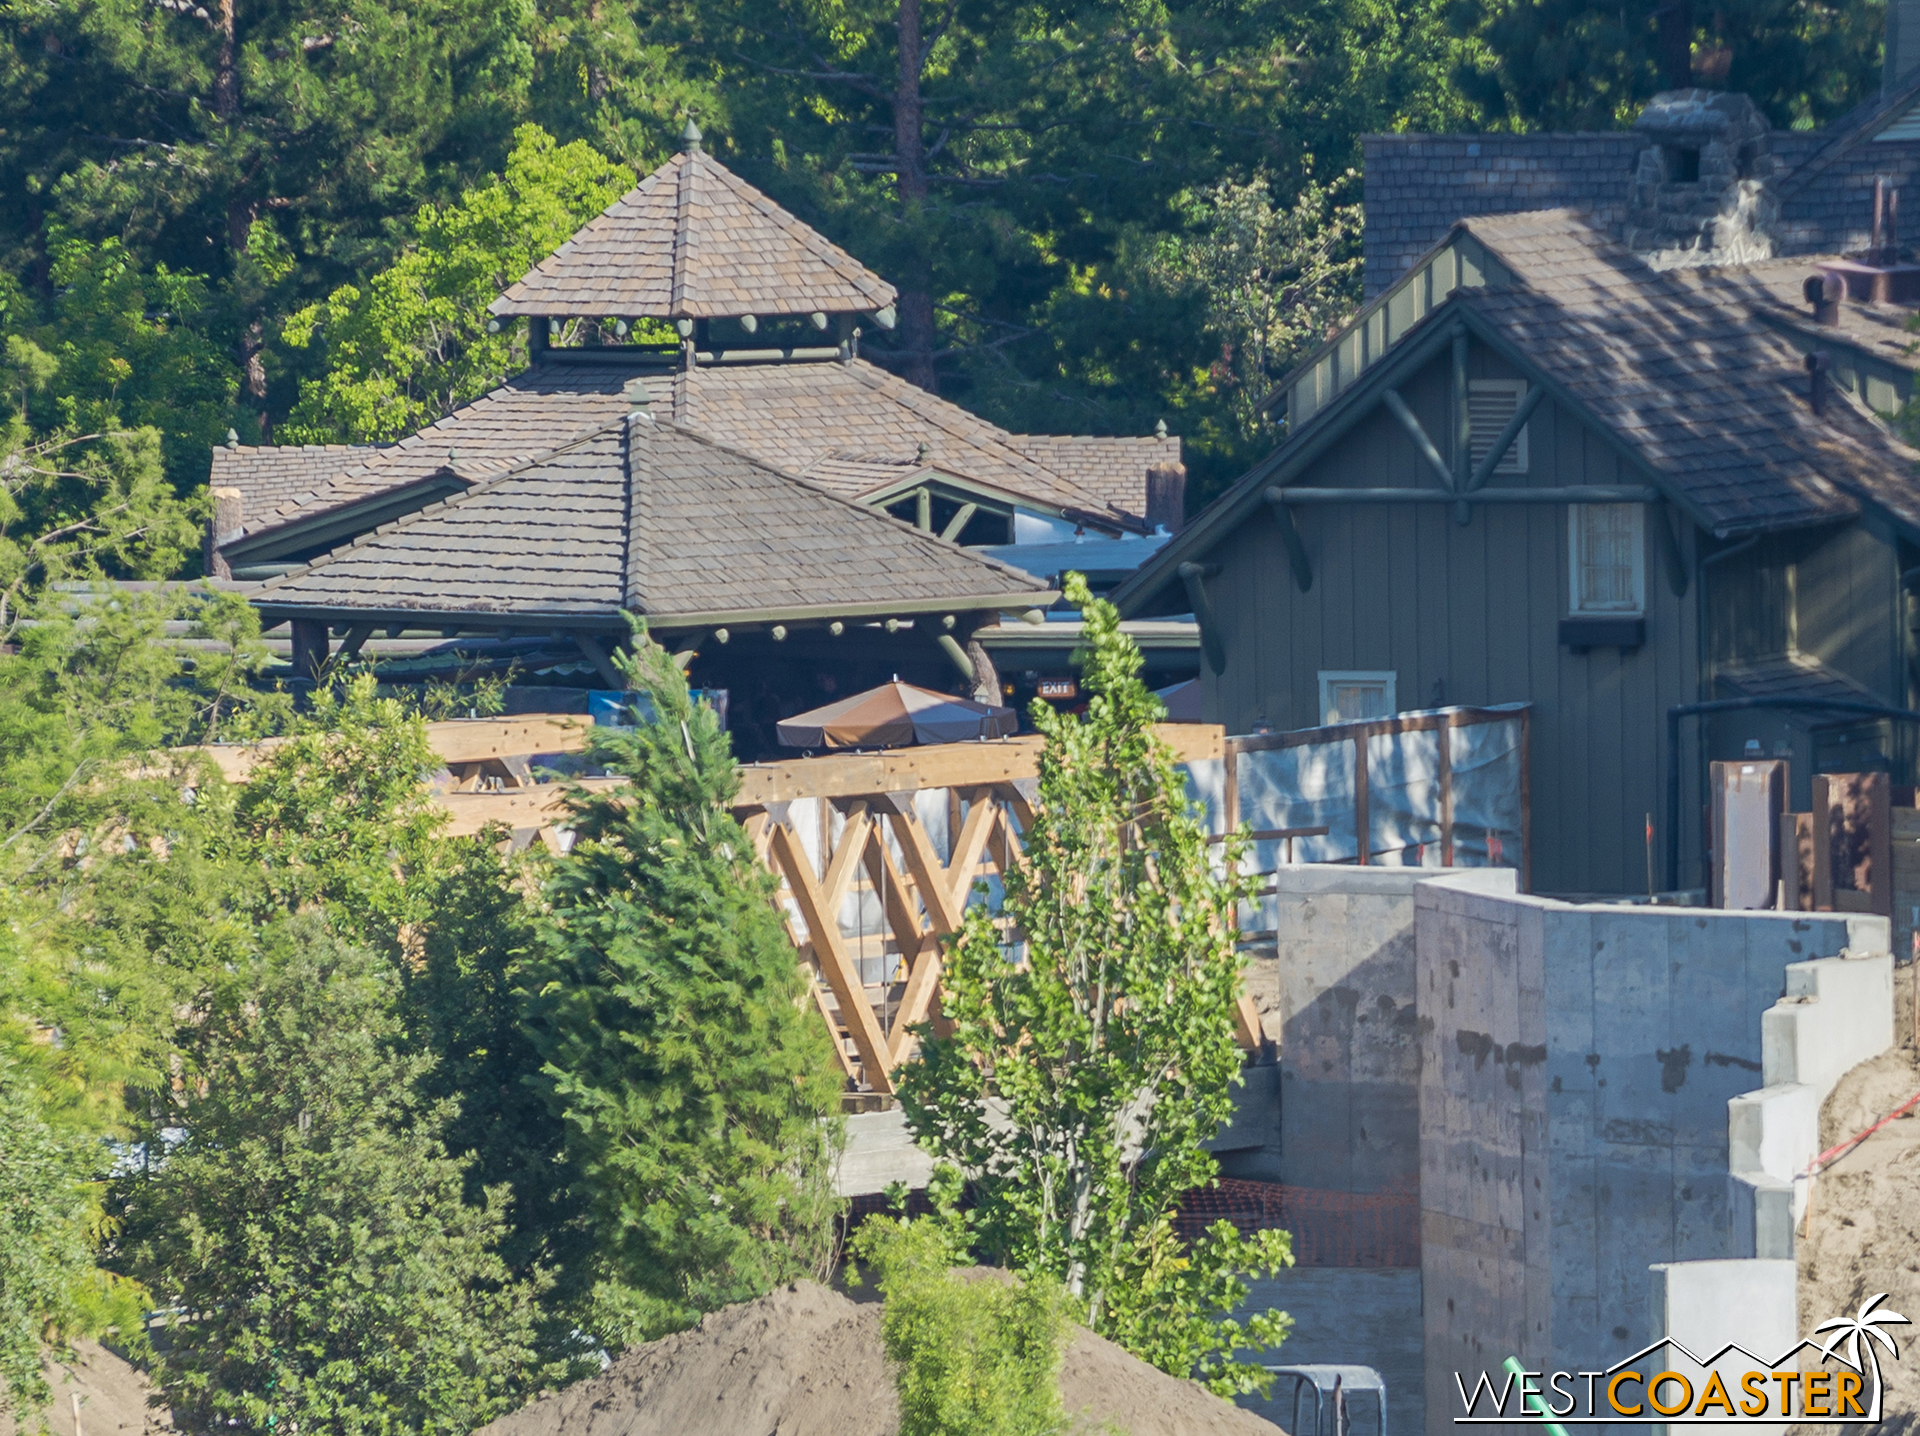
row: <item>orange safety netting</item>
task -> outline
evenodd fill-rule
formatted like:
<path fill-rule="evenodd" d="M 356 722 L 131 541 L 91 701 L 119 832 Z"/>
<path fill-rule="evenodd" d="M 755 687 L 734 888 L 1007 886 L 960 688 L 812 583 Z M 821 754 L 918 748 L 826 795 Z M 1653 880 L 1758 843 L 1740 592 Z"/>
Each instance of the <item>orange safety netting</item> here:
<path fill-rule="evenodd" d="M 1277 1227 L 1291 1233 L 1296 1265 L 1304 1267 L 1417 1267 L 1420 1263 L 1418 1196 L 1410 1192 L 1354 1193 L 1224 1178 L 1216 1186 L 1188 1192 L 1175 1219 L 1176 1230 L 1189 1242 L 1196 1239 L 1215 1222 L 1225 1218 L 1243 1235 Z"/>

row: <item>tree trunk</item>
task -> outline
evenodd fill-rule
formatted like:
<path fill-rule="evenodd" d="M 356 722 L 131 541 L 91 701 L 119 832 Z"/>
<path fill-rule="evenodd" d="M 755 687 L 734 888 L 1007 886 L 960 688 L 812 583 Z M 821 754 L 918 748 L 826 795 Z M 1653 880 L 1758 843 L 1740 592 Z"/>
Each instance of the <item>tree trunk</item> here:
<path fill-rule="evenodd" d="M 1656 11 L 1658 60 L 1662 90 L 1688 89 L 1692 82 L 1692 17 L 1690 0 L 1663 0 Z"/>
<path fill-rule="evenodd" d="M 213 96 L 213 107 L 216 118 L 229 125 L 237 115 L 239 107 L 239 81 L 237 63 L 237 25 L 236 0 L 219 0 L 219 24 L 220 44 L 216 65 Z"/>
<path fill-rule="evenodd" d="M 925 163 L 923 108 L 920 87 L 923 60 L 919 0 L 899 0 L 899 78 L 894 100 L 895 162 L 897 193 L 905 219 L 911 223 L 930 193 Z M 897 299 L 898 344 L 906 361 L 902 377 L 931 392 L 938 388 L 933 359 L 935 338 L 930 277 L 923 265 Z"/>
<path fill-rule="evenodd" d="M 220 43 L 216 64 L 212 96 L 214 116 L 230 131 L 238 124 L 241 102 L 237 36 L 237 0 L 220 0 L 218 26 Z M 266 411 L 267 381 L 261 356 L 265 346 L 263 319 L 256 316 L 243 324 L 238 346 L 244 391 L 256 409 L 263 443 L 270 438 Z M 247 254 L 252 226 L 258 214 L 258 203 L 230 194 L 226 209 L 226 232 L 231 264 L 237 269 L 241 256 Z"/>

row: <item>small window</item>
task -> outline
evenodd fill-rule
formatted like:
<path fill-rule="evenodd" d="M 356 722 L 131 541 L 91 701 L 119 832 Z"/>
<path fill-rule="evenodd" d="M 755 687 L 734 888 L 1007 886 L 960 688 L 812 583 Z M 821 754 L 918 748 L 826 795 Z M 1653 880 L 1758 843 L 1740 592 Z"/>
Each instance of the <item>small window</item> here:
<path fill-rule="evenodd" d="M 1395 693 L 1396 673 L 1391 671 L 1323 671 L 1318 674 L 1322 722 L 1328 724 L 1361 721 L 1391 716 L 1397 711 Z"/>
<path fill-rule="evenodd" d="M 1469 382 L 1469 407 L 1471 422 L 1471 462 L 1476 472 L 1492 446 L 1512 419 L 1525 396 L 1527 386 L 1524 381 L 1476 381 Z M 1514 442 L 1492 471 L 1496 474 L 1525 474 L 1528 469 L 1528 424 L 1522 427 Z"/>
<path fill-rule="evenodd" d="M 1644 610 L 1644 554 L 1643 507 L 1636 504 L 1570 505 L 1570 607 L 1573 614 L 1641 614 Z"/>

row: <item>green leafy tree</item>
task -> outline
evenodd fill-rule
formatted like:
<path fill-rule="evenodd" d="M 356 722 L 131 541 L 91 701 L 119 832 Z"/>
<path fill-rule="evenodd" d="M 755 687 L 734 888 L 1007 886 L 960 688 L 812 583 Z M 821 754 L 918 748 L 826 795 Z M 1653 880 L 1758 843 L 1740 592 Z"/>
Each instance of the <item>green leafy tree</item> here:
<path fill-rule="evenodd" d="M 1188 199 L 1189 232 L 1164 241 L 1159 260 L 1169 284 L 1189 294 L 1202 308 L 1204 329 L 1222 346 L 1215 368 L 1221 388 L 1227 392 L 1240 437 L 1249 441 L 1273 437 L 1261 407 L 1276 381 L 1359 307 L 1361 285 L 1361 206 L 1338 203 L 1340 193 L 1355 176 L 1351 171 L 1333 186 L 1306 181 L 1288 208 L 1275 206 L 1268 176 L 1261 174 L 1245 185 L 1226 180 Z"/>
<path fill-rule="evenodd" d="M 1223 1220 L 1190 1249 L 1175 1234 L 1172 1215 L 1183 1194 L 1215 1180 L 1216 1162 L 1203 1146 L 1230 1116 L 1241 1064 L 1233 1027 L 1241 980 L 1235 918 L 1253 883 L 1240 872 L 1243 839 L 1230 839 L 1218 870 L 1168 749 L 1153 728 L 1164 710 L 1139 678 L 1141 659 L 1110 605 L 1092 599 L 1081 576 L 1069 575 L 1065 593 L 1086 615 L 1083 685 L 1092 696 L 1084 718 L 1058 714 L 1037 702 L 1032 715 L 1044 737 L 1035 820 L 1026 836 L 1025 859 L 1007 874 L 1002 912 L 974 905 L 949 946 L 943 977 L 944 1035 L 923 1025 L 918 1059 L 903 1066 L 897 1081 L 908 1124 L 922 1144 L 969 1175 L 977 1195 L 976 1229 L 985 1246 L 1021 1273 L 1056 1277 L 1082 1306 L 1091 1327 L 1173 1374 L 1196 1374 L 1223 1393 L 1260 1387 L 1266 1374 L 1231 1357 L 1237 1346 L 1278 1344 L 1288 1323 L 1279 1312 L 1229 1319 L 1248 1291 L 1242 1274 L 1290 1265 L 1290 1240 L 1280 1231 L 1243 1236 Z"/>
<path fill-rule="evenodd" d="M 900 1436 L 1054 1436 L 1068 1427 L 1057 1386 L 1070 1327 L 1066 1295 L 1052 1278 L 1036 1274 L 1021 1282 L 992 1271 L 965 1272 L 967 1227 L 950 1206 L 918 1221 L 874 1216 L 863 1222 L 852 1243 L 854 1255 L 869 1265 L 884 1302 L 881 1337 L 895 1373 L 901 1408 Z M 940 1185 L 957 1185 L 957 1174 L 944 1168 Z"/>
<path fill-rule="evenodd" d="M 366 285 L 348 284 L 287 320 L 284 337 L 297 349 L 323 343 L 327 368 L 305 384 L 280 437 L 285 442 L 385 441 L 404 437 L 485 391 L 527 360 L 523 325 L 489 333 L 487 306 L 506 288 L 633 184 L 633 173 L 580 141 L 561 146 L 536 125 L 518 129 L 504 176 L 469 191 L 443 209 L 428 204 L 413 218 L 411 247 Z"/>
<path fill-rule="evenodd" d="M 82 1186 L 87 1177 L 84 1146 L 72 1135 L 53 1128 L 42 1116 L 29 1072 L 0 1053 L 0 1412 L 31 1425 L 51 1396 L 42 1371 L 43 1336 L 47 1328 L 71 1324 L 77 1315 L 75 1293 L 94 1274 L 86 1228 L 89 1206 Z"/>
<path fill-rule="evenodd" d="M 631 782 L 617 791 L 574 797 L 574 845 L 552 868 L 541 956 L 528 975 L 527 1027 L 544 1059 L 553 1102 L 588 1198 L 599 1274 L 595 1328 L 612 1345 L 649 1338 L 690 1323 L 703 1311 L 762 1294 L 780 1281 L 827 1272 L 831 1264 L 839 1080 L 826 1033 L 815 1014 L 751 842 L 727 808 L 738 784 L 727 739 L 710 707 L 692 704 L 684 680 L 665 652 L 642 638 L 628 671 L 653 702 L 657 717 L 596 741 L 595 759 Z"/>
<path fill-rule="evenodd" d="M 133 1267 L 161 1299 L 179 1307 L 159 1380 L 171 1404 L 198 1430 L 464 1433 L 511 1407 L 556 1374 L 539 1362 L 533 1338 L 535 1290 L 511 1278 L 495 1250 L 506 1224 L 498 1191 L 482 1206 L 464 1198 L 465 1163 L 447 1154 L 438 1134 L 451 1114 L 419 1092 L 430 1058 L 406 1054 L 395 1008 L 396 980 L 389 964 L 332 936 L 316 916 L 270 927 L 253 1000 L 209 1021 L 202 1080 L 179 1093 L 172 1118 L 186 1133 L 130 1190 L 124 1248 Z"/>

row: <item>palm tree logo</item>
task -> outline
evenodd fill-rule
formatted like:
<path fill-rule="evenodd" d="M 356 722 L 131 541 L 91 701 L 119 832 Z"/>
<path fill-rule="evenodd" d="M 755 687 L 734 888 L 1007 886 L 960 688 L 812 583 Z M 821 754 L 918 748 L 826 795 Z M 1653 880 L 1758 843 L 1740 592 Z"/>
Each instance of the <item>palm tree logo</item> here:
<path fill-rule="evenodd" d="M 1843 1343 L 1846 1347 L 1846 1356 L 1839 1358 L 1863 1373 L 1871 1366 L 1873 1381 L 1873 1398 L 1865 1421 L 1872 1422 L 1880 1420 L 1883 1388 L 1875 1342 L 1882 1343 L 1894 1359 L 1899 1359 L 1896 1341 L 1881 1327 L 1896 1324 L 1910 1324 L 1908 1318 L 1896 1312 L 1876 1309 L 1889 1293 L 1883 1292 L 1868 1299 L 1853 1317 L 1836 1317 L 1820 1324 L 1814 1331 L 1834 1333 L 1821 1349 L 1824 1358 L 1832 1359 Z"/>

